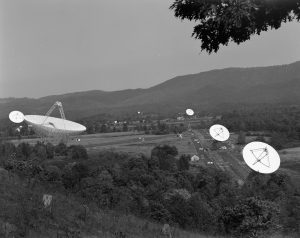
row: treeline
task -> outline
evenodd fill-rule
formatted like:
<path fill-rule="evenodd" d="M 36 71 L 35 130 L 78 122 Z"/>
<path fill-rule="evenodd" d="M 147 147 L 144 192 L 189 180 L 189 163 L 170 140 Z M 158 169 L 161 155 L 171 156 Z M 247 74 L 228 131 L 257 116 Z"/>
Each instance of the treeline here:
<path fill-rule="evenodd" d="M 16 124 L 2 120 L 0 124 L 0 140 L 2 136 L 3 137 L 31 137 L 35 135 L 34 131 L 24 122 L 20 123 L 21 124 Z"/>
<path fill-rule="evenodd" d="M 266 106 L 257 107 L 255 110 L 251 109 L 240 109 L 229 112 L 224 112 L 221 120 L 215 122 L 227 126 L 229 130 L 234 131 L 243 131 L 248 133 L 246 134 L 252 135 L 252 132 L 262 132 L 262 135 L 266 135 L 272 138 L 273 145 L 279 149 L 284 147 L 291 142 L 300 140 L 300 108 L 297 106 L 289 106 L 274 106 L 270 107 Z"/>
<path fill-rule="evenodd" d="M 300 196 L 287 175 L 279 172 L 269 175 L 251 173 L 241 188 L 227 173 L 213 168 L 190 168 L 189 162 L 190 158 L 184 155 L 177 159 L 178 152 L 176 148 L 167 145 L 154 147 L 149 158 L 141 154 L 136 156 L 127 154 L 108 151 L 100 153 L 98 158 L 89 158 L 84 147 L 80 146 L 67 146 L 62 143 L 56 146 L 40 143 L 33 146 L 23 143 L 16 147 L 12 144 L 6 143 L 0 145 L 0 163 L 6 170 L 14 172 L 27 179 L 29 185 L 40 184 L 54 187 L 56 191 L 63 191 L 71 197 L 86 201 L 87 205 L 92 202 L 102 209 L 110 209 L 124 213 L 129 213 L 155 221 L 181 227 L 188 230 L 213 234 L 219 234 L 244 237 L 248 235 L 264 235 L 275 232 L 300 233 Z"/>
<path fill-rule="evenodd" d="M 79 122 L 85 125 L 87 129 L 86 133 L 88 134 L 103 133 L 122 132 L 135 131 L 144 132 L 145 134 L 149 134 L 160 135 L 174 133 L 181 133 L 186 130 L 187 126 L 183 123 L 176 125 L 168 125 L 168 124 L 164 122 L 159 120 L 155 121 L 146 121 L 124 122 L 120 122 L 116 121 L 116 123 L 112 122 L 106 122 L 92 121 L 88 120 L 90 121 L 81 121 Z"/>

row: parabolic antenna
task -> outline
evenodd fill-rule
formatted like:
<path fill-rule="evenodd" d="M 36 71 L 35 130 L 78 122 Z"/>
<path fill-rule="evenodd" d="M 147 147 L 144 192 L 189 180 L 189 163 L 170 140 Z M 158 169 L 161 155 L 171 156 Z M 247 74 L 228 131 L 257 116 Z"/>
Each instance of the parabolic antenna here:
<path fill-rule="evenodd" d="M 191 109 L 186 109 L 186 114 L 189 116 L 193 116 L 194 115 L 194 111 Z"/>
<path fill-rule="evenodd" d="M 62 138 L 66 138 L 72 135 L 76 135 L 86 131 L 86 127 L 78 123 L 72 121 L 66 120 L 65 116 L 61 102 L 57 101 L 52 106 L 46 114 L 45 116 L 35 115 L 27 115 L 23 117 L 28 126 L 32 128 L 38 135 L 47 137 Z M 61 117 L 62 118 L 50 117 L 50 115 L 56 107 L 58 107 Z"/>
<path fill-rule="evenodd" d="M 78 123 L 64 119 L 47 116 L 33 115 L 27 115 L 24 117 L 26 124 L 31 125 L 34 130 L 38 134 L 45 136 L 49 136 L 66 135 L 76 135 L 81 133 L 85 131 L 86 127 Z"/>
<path fill-rule="evenodd" d="M 265 143 L 261 142 L 251 142 L 244 147 L 243 152 L 243 157 L 247 165 L 252 169 L 260 173 L 268 174 L 271 173 L 275 172 L 280 166 L 280 159 L 279 155 L 275 149 L 271 146 Z"/>
<path fill-rule="evenodd" d="M 22 112 L 18 111 L 12 111 L 11 113 L 10 111 L 9 118 L 10 120 L 15 123 L 20 123 L 24 121 L 24 114 Z"/>
<path fill-rule="evenodd" d="M 216 124 L 212 126 L 211 126 L 209 130 L 210 134 L 212 138 L 218 141 L 224 141 L 228 140 L 230 135 L 228 129 L 222 125 Z"/>

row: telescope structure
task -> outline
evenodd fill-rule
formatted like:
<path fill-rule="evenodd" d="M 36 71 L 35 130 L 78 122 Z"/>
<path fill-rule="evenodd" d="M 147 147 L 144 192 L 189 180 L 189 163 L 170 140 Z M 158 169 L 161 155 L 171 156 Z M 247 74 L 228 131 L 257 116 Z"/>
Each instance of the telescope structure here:
<path fill-rule="evenodd" d="M 72 136 L 80 134 L 86 131 L 86 127 L 78 123 L 68 120 L 66 120 L 63 108 L 61 102 L 57 101 L 52 106 L 49 110 L 45 115 L 23 115 L 23 113 L 18 111 L 14 111 L 10 113 L 9 117 L 12 122 L 16 123 L 20 123 L 24 121 L 33 129 L 35 133 L 43 138 L 51 137 L 51 138 L 63 140 L 67 140 L 69 136 Z M 61 118 L 51 117 L 50 115 L 56 107 L 58 108 L 60 113 Z"/>

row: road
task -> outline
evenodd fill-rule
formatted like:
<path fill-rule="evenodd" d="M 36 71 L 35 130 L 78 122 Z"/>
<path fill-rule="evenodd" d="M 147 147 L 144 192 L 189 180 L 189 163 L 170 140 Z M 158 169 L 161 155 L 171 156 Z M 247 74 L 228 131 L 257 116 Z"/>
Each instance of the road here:
<path fill-rule="evenodd" d="M 206 166 L 213 166 L 229 173 L 240 183 L 238 184 L 243 184 L 250 171 L 250 169 L 245 163 L 240 152 L 235 149 L 231 149 L 228 145 L 226 150 L 221 150 L 219 149 L 214 151 L 210 149 L 212 141 L 212 139 L 207 131 L 203 130 L 194 131 L 189 132 L 191 133 L 191 139 L 199 158 L 202 158 L 202 160 Z M 209 163 L 214 162 L 211 164 Z M 226 142 L 229 143 L 231 142 Z"/>

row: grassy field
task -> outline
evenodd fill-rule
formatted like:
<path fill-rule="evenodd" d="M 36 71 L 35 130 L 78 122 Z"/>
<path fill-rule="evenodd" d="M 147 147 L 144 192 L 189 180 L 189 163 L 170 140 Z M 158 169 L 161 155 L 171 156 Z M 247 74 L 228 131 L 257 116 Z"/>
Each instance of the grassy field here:
<path fill-rule="evenodd" d="M 102 150 L 107 150 L 120 151 L 130 153 L 142 153 L 148 156 L 150 155 L 151 151 L 155 146 L 163 144 L 167 144 L 172 146 L 176 146 L 180 154 L 196 154 L 193 145 L 189 143 L 190 139 L 187 137 L 183 137 L 183 139 L 178 138 L 175 134 L 165 135 L 140 135 L 114 136 L 113 134 L 110 136 L 102 137 L 102 134 L 98 134 L 98 136 L 92 137 L 82 137 L 80 143 L 87 148 L 88 152 L 93 153 Z M 143 138 L 143 140 L 139 138 Z"/>
<path fill-rule="evenodd" d="M 300 147 L 295 147 L 297 148 L 282 149 L 284 150 L 279 151 L 279 153 L 281 160 L 281 170 L 286 172 L 291 176 L 292 176 L 296 183 L 299 187 L 300 189 Z"/>
<path fill-rule="evenodd" d="M 181 139 L 174 134 L 162 135 L 147 135 L 139 133 L 129 132 L 118 132 L 116 133 L 106 133 L 86 135 L 81 135 L 68 141 L 68 145 L 76 144 L 77 145 L 83 145 L 87 150 L 89 154 L 94 154 L 100 151 L 104 150 L 108 150 L 124 152 L 131 153 L 143 153 L 148 156 L 150 155 L 152 149 L 157 145 L 166 144 L 177 147 L 179 155 L 184 154 L 189 154 L 194 155 L 196 152 L 193 145 L 190 141 L 189 137 L 185 136 Z M 34 144 L 40 139 L 22 139 L 20 140 L 12 140 L 13 144 L 18 144 L 22 142 L 26 142 L 30 144 Z M 55 144 L 56 142 L 51 139 L 48 141 Z M 143 140 L 139 138 L 144 138 L 144 142 Z M 75 140 L 78 138 L 80 141 Z"/>

